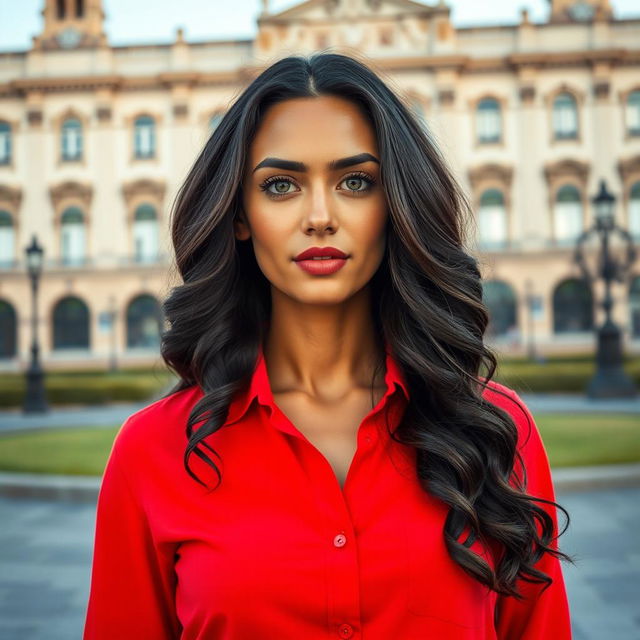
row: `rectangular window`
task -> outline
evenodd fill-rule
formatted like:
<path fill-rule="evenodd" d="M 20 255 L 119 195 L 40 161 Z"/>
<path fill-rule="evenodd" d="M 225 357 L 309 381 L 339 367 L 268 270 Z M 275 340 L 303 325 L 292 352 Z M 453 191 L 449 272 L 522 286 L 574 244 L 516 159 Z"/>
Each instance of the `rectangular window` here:
<path fill-rule="evenodd" d="M 153 127 L 148 125 L 141 125 L 136 128 L 135 144 L 136 148 L 136 157 L 150 157 L 154 155 L 154 134 Z"/>
<path fill-rule="evenodd" d="M 11 145 L 10 132 L 6 131 L 4 132 L 0 132 L 0 164 L 9 164 L 11 157 Z"/>
<path fill-rule="evenodd" d="M 577 137 L 577 116 L 574 108 L 568 105 L 566 106 L 555 107 L 553 114 L 554 120 L 554 130 L 557 138 L 573 138 Z"/>

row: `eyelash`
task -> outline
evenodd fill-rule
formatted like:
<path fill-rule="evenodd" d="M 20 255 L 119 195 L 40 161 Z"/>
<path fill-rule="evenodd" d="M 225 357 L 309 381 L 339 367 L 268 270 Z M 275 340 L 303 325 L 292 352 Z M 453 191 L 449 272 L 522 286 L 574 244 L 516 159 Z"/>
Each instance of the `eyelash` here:
<path fill-rule="evenodd" d="M 260 189 L 265 192 L 267 196 L 273 199 L 280 199 L 289 195 L 291 193 L 276 194 L 268 191 L 268 188 L 271 184 L 279 182 L 288 182 L 295 184 L 292 179 L 284 176 L 273 176 L 266 179 L 263 183 L 259 185 Z M 364 172 L 355 172 L 345 177 L 342 182 L 352 178 L 361 178 L 368 182 L 370 186 L 366 189 L 357 191 L 346 189 L 357 196 L 368 193 L 376 183 L 376 179 L 372 176 Z"/>

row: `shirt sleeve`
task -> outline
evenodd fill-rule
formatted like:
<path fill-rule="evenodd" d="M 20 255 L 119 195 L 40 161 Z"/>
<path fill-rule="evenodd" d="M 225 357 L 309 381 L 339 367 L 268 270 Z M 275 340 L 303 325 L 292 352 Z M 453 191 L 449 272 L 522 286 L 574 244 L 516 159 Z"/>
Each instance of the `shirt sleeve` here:
<path fill-rule="evenodd" d="M 103 477 L 97 504 L 94 549 L 91 582 L 83 640 L 139 640 L 144 637 L 159 640 L 176 639 L 180 637 L 180 625 L 175 614 L 175 583 L 173 565 L 173 550 L 155 544 L 142 502 L 127 480 L 119 446 L 119 437 L 116 437 Z M 142 457 L 135 462 L 142 464 Z"/>
<path fill-rule="evenodd" d="M 496 626 L 499 640 L 542 640 L 552 637 L 556 640 L 571 640 L 570 616 L 566 591 L 559 559 L 545 553 L 535 566 L 552 578 L 553 582 L 543 591 L 543 584 L 518 580 L 518 587 L 525 599 L 519 601 L 513 597 L 498 596 Z M 508 410 L 516 422 L 520 436 L 519 448 L 526 473 L 527 484 L 525 490 L 530 495 L 554 501 L 555 496 L 547 454 L 532 415 L 520 397 L 510 389 L 510 394 L 520 407 L 514 403 L 507 401 L 510 406 Z M 554 525 L 554 537 L 558 532 L 558 520 L 556 507 L 538 502 L 535 503 L 545 509 L 552 517 Z M 557 548 L 558 544 L 555 540 L 550 546 Z"/>

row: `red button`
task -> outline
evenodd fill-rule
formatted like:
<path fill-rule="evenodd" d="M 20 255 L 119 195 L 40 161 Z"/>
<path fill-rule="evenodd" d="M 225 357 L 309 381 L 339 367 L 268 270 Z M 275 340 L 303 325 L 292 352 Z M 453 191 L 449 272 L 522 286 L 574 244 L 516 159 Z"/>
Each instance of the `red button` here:
<path fill-rule="evenodd" d="M 334 538 L 333 542 L 336 547 L 343 547 L 346 543 L 346 536 L 342 534 L 337 534 Z"/>
<path fill-rule="evenodd" d="M 339 628 L 339 636 L 342 638 L 350 638 L 353 634 L 353 628 L 348 624 L 342 624 Z"/>

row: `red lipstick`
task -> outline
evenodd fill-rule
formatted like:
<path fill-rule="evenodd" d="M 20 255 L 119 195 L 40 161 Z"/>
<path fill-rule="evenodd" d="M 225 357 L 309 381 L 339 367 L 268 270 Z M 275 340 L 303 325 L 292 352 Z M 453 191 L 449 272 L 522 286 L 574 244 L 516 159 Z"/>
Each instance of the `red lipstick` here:
<path fill-rule="evenodd" d="M 309 273 L 316 275 L 327 275 L 335 272 L 344 266 L 349 255 L 333 247 L 312 247 L 295 256 L 294 260 L 299 267 Z"/>

